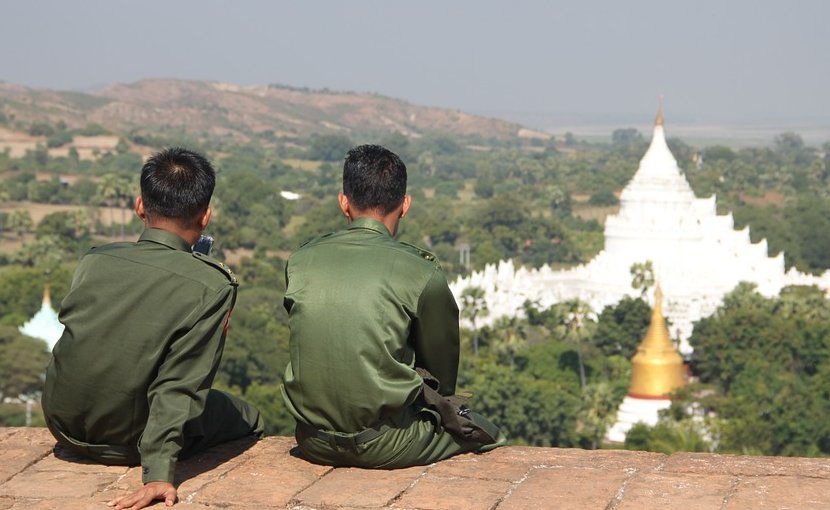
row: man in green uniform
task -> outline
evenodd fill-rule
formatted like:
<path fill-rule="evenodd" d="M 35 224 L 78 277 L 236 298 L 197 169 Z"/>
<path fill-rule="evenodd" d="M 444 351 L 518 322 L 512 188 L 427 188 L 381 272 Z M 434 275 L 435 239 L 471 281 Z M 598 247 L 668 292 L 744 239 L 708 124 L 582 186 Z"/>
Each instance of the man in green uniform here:
<path fill-rule="evenodd" d="M 426 369 L 440 381 L 440 394 L 451 395 L 455 392 L 459 357 L 458 309 L 439 263 L 432 254 L 395 240 L 398 223 L 411 207 L 411 197 L 406 195 L 406 167 L 396 155 L 380 146 L 364 145 L 350 150 L 343 167 L 343 192 L 339 194 L 339 206 L 351 225 L 347 229 L 312 240 L 291 255 L 286 268 L 287 289 L 285 299 L 290 329 L 290 360 L 284 378 L 283 395 L 288 408 L 297 421 L 296 436 L 301 452 L 310 460 L 328 465 L 388 468 L 427 464 L 463 452 L 488 450 L 505 442 L 502 435 L 495 444 L 485 445 L 454 436 L 444 428 L 438 413 L 426 406 L 421 396 L 422 380 L 415 368 Z"/>
<path fill-rule="evenodd" d="M 147 227 L 136 243 L 115 243 L 91 249 L 82 259 L 73 279 L 71 290 L 62 302 L 60 318 L 66 329 L 55 347 L 47 373 L 42 402 L 48 427 L 61 445 L 72 451 L 109 465 L 142 465 L 144 487 L 136 493 L 109 502 L 117 508 L 141 508 L 159 498 L 171 506 L 177 498 L 173 482 L 177 460 L 229 440 L 263 433 L 259 412 L 252 405 L 210 388 L 220 361 L 238 283 L 234 274 L 223 263 L 190 250 L 211 218 L 209 203 L 215 184 L 214 169 L 200 154 L 174 147 L 154 155 L 144 165 L 141 176 L 141 196 L 136 199 L 136 211 Z"/>

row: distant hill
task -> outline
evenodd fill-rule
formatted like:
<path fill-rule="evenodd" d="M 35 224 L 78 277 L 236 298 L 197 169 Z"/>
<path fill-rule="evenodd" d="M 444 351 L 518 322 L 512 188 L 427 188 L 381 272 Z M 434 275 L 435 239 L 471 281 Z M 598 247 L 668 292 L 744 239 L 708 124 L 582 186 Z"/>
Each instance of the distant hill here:
<path fill-rule="evenodd" d="M 443 132 L 455 135 L 501 140 L 513 138 L 544 136 L 522 128 L 519 124 L 446 109 L 421 106 L 374 94 L 301 89 L 275 85 L 245 86 L 216 82 L 153 79 L 110 86 L 93 93 L 86 93 L 35 89 L 8 83 L 0 83 L 0 111 L 8 118 L 27 123 L 46 121 L 52 123 L 63 121 L 71 128 L 82 128 L 93 122 L 117 134 L 138 131 L 148 133 L 186 133 L 196 138 L 242 143 L 255 140 L 304 138 L 314 133 L 344 133 L 353 137 L 394 132 L 416 137 L 429 132 Z"/>

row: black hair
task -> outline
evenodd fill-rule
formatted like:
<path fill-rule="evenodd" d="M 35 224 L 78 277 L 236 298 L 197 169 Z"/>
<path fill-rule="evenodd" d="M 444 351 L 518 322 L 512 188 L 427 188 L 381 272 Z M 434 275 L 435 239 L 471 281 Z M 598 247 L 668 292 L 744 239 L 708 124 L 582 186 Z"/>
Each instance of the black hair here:
<path fill-rule="evenodd" d="M 343 170 L 343 192 L 352 204 L 359 210 L 378 210 L 385 214 L 390 213 L 403 202 L 406 191 L 407 179 L 406 166 L 398 156 L 384 147 L 377 145 L 363 145 L 352 148 L 347 154 Z"/>
<path fill-rule="evenodd" d="M 203 156 L 193 151 L 178 147 L 172 147 L 153 155 L 143 165 L 140 182 L 141 195 L 145 210 L 150 217 L 154 214 L 184 222 L 194 221 L 208 207 L 215 185 L 215 172 L 209 161 Z"/>

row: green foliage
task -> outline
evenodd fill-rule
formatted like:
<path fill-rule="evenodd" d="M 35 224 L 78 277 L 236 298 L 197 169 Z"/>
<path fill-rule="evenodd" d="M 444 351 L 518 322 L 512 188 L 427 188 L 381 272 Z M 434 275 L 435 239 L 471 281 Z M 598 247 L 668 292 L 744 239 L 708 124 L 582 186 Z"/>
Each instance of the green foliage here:
<path fill-rule="evenodd" d="M 326 161 L 343 161 L 348 151 L 352 148 L 353 144 L 351 140 L 345 135 L 337 134 L 326 134 L 316 136 L 312 138 L 308 153 L 308 159 Z"/>
<path fill-rule="evenodd" d="M 591 195 L 588 202 L 590 205 L 599 206 L 613 206 L 619 204 L 619 200 L 614 193 L 610 190 L 601 190 Z"/>
<path fill-rule="evenodd" d="M 534 378 L 523 373 L 517 373 L 506 367 L 490 363 L 483 363 L 476 368 L 468 383 L 463 389 L 473 391 L 474 398 L 469 402 L 472 408 L 490 419 L 505 431 L 508 437 L 516 443 L 540 446 L 574 446 L 577 442 L 574 411 L 578 397 L 564 388 L 547 381 Z"/>
<path fill-rule="evenodd" d="M 78 130 L 77 134 L 84 136 L 99 136 L 111 134 L 107 129 L 100 125 L 95 123 L 89 123 L 82 129 Z"/>
<path fill-rule="evenodd" d="M 274 384 L 268 384 L 252 383 L 242 396 L 248 401 L 260 410 L 265 424 L 265 434 L 272 435 L 293 436 L 296 423 L 294 417 L 287 411 L 280 387 Z"/>
<path fill-rule="evenodd" d="M 714 315 L 697 323 L 690 342 L 695 350 L 695 370 L 703 383 L 711 384 L 719 393 L 701 400 L 701 404 L 717 414 L 722 423 L 720 449 L 729 452 L 756 452 L 773 455 L 793 455 L 808 456 L 830 454 L 830 407 L 827 399 L 828 367 L 830 363 L 830 304 L 821 292 L 812 287 L 791 287 L 784 290 L 779 298 L 766 298 L 757 294 L 751 285 L 742 284 L 726 297 L 723 304 Z"/>
<path fill-rule="evenodd" d="M 642 298 L 633 298 L 626 296 L 616 304 L 607 306 L 603 309 L 598 318 L 596 331 L 593 344 L 606 356 L 618 355 L 630 360 L 636 352 L 637 347 L 644 337 L 650 322 L 651 308 Z"/>
<path fill-rule="evenodd" d="M 557 305 L 541 311 L 531 303 L 524 305 L 528 319 L 507 318 L 498 320 L 495 324 L 482 329 L 481 354 L 468 359 L 464 375 L 482 385 L 486 379 L 494 386 L 471 388 L 478 397 L 483 390 L 487 396 L 498 390 L 501 398 L 509 398 L 516 401 L 516 406 L 532 406 L 524 399 L 539 399 L 556 402 L 560 407 L 554 414 L 557 428 L 555 438 L 546 443 L 538 434 L 536 425 L 531 429 L 523 429 L 512 414 L 500 416 L 496 423 L 507 428 L 513 440 L 518 443 L 543 444 L 597 448 L 616 417 L 616 411 L 626 392 L 630 378 L 630 362 L 620 356 L 607 356 L 596 346 L 595 327 L 590 317 L 582 312 L 578 302 Z M 494 413 L 520 412 L 499 410 L 497 404 L 491 404 Z M 501 379 L 509 376 L 519 388 Z M 527 420 L 534 421 L 536 416 L 526 415 Z M 553 412 L 546 408 L 532 412 Z M 472 406 L 477 409 L 477 399 Z"/>
<path fill-rule="evenodd" d="M 627 434 L 624 445 L 627 450 L 643 450 L 668 454 L 679 452 L 710 452 L 712 448 L 710 444 L 705 440 L 702 426 L 691 420 L 676 421 L 666 420 L 661 420 L 653 428 L 641 422 L 634 425 Z"/>
<path fill-rule="evenodd" d="M 487 177 L 483 177 L 476 180 L 474 187 L 474 191 L 479 198 L 488 199 L 493 197 L 495 190 L 494 183 L 495 185 L 494 179 Z"/>
<path fill-rule="evenodd" d="M 611 140 L 614 145 L 620 145 L 624 146 L 635 145 L 645 145 L 645 138 L 634 128 L 625 128 L 623 129 L 617 129 L 612 132 Z"/>
<path fill-rule="evenodd" d="M 0 403 L 0 426 L 5 427 L 18 427 L 25 426 L 27 422 L 27 403 Z M 46 425 L 40 405 L 36 402 L 33 402 L 31 408 L 31 426 L 38 427 L 45 427 Z"/>
<path fill-rule="evenodd" d="M 655 278 L 652 260 L 648 260 L 644 262 L 631 264 L 629 271 L 632 277 L 631 287 L 635 289 L 641 289 L 641 297 L 645 297 L 648 292 L 649 288 L 655 284 Z"/>
<path fill-rule="evenodd" d="M 242 247 L 253 248 L 259 245 L 281 247 L 286 244 L 281 230 L 287 220 L 288 208 L 285 201 L 279 194 L 280 188 L 273 182 L 248 171 L 239 171 L 230 176 L 221 175 L 216 191 L 217 199 L 213 204 L 215 215 L 211 228 L 226 248 Z"/>
<path fill-rule="evenodd" d="M 73 138 L 71 134 L 65 131 L 61 131 L 55 133 L 48 137 L 47 142 L 47 147 L 52 148 L 60 147 L 64 145 L 68 144 L 72 142 Z"/>
<path fill-rule="evenodd" d="M 222 362 L 217 379 L 225 385 L 239 387 L 244 393 L 252 383 L 269 384 L 278 384 L 287 363 L 288 339 L 287 318 L 282 307 L 282 296 L 284 291 L 274 290 L 264 287 L 243 288 L 240 291 L 231 321 Z"/>
<path fill-rule="evenodd" d="M 33 222 L 30 212 L 24 209 L 16 209 L 9 214 L 6 225 L 8 229 L 16 234 L 18 238 L 22 238 L 28 232 L 32 230 Z"/>
<path fill-rule="evenodd" d="M 830 266 L 830 237 L 817 234 L 826 231 L 830 226 L 830 197 L 821 197 L 809 194 L 804 194 L 780 207 L 772 206 L 744 206 L 735 213 L 736 224 L 740 226 L 751 225 L 752 241 L 757 242 L 764 238 L 769 239 L 769 249 L 772 254 L 784 251 L 787 268 L 793 266 L 800 270 L 815 273 L 822 272 Z"/>
<path fill-rule="evenodd" d="M 22 267 L 18 265 L 0 266 L 0 323 L 16 327 L 22 324 L 40 309 L 44 288 L 48 285 L 50 289 L 53 303 L 59 303 L 68 290 L 74 267 L 63 265 L 59 267 L 50 274 L 46 274 L 42 269 L 35 267 Z"/>
<path fill-rule="evenodd" d="M 49 354 L 45 342 L 22 335 L 15 328 L 7 326 L 0 326 L 0 399 L 7 397 L 16 398 L 20 395 L 34 395 L 42 389 L 42 377 L 49 359 Z"/>
<path fill-rule="evenodd" d="M 32 136 L 51 136 L 55 131 L 52 126 L 45 122 L 34 122 L 29 126 L 28 134 Z"/>

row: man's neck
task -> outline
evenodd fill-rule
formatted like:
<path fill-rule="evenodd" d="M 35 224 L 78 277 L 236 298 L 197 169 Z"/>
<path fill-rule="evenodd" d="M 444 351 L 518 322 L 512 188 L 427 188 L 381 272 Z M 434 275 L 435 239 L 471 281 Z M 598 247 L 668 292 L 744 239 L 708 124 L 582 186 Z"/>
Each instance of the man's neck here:
<path fill-rule="evenodd" d="M 164 230 L 180 237 L 191 246 L 197 242 L 201 234 L 201 230 L 192 228 L 183 227 L 175 221 L 164 218 L 160 218 L 153 221 L 147 221 L 146 227 Z"/>
<path fill-rule="evenodd" d="M 396 234 L 400 217 L 400 211 L 394 211 L 390 214 L 384 215 L 375 211 L 359 211 L 361 212 L 356 212 L 354 216 L 350 218 L 350 223 L 355 220 L 361 218 L 367 218 L 375 220 L 382 223 L 393 237 Z"/>

